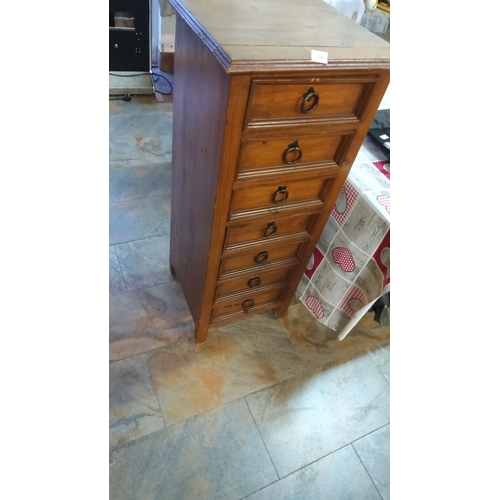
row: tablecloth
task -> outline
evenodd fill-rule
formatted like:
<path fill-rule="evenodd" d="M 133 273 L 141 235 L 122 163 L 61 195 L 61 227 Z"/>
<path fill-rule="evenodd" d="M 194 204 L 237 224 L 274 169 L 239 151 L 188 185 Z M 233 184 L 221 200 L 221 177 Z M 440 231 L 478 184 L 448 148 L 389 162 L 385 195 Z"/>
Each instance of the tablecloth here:
<path fill-rule="evenodd" d="M 390 287 L 390 171 L 390 163 L 386 155 L 371 137 L 367 136 L 358 154 L 333 210 L 304 273 L 296 293 L 300 300 L 319 321 L 337 332 L 337 337 L 340 341 L 346 336 L 377 299 L 389 291 Z"/>

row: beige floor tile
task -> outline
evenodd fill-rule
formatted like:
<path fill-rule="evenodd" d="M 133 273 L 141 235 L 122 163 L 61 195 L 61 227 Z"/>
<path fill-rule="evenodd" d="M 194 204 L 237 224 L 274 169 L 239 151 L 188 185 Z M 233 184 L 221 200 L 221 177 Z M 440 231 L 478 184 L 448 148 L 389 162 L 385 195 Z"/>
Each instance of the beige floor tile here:
<path fill-rule="evenodd" d="M 334 361 L 358 351 L 378 345 L 387 340 L 390 335 L 390 327 L 380 325 L 373 320 L 373 313 L 368 313 L 348 335 L 341 342 L 337 338 L 337 333 L 316 320 L 302 303 L 290 307 L 287 313 L 281 320 L 302 359 L 310 367 L 319 367 L 329 362 Z"/>
<path fill-rule="evenodd" d="M 203 345 L 196 345 L 193 338 L 178 342 L 156 352 L 148 361 L 154 386 L 167 424 L 180 421 L 252 392 L 303 372 L 306 368 L 280 323 L 270 315 L 258 315 L 212 331 Z"/>

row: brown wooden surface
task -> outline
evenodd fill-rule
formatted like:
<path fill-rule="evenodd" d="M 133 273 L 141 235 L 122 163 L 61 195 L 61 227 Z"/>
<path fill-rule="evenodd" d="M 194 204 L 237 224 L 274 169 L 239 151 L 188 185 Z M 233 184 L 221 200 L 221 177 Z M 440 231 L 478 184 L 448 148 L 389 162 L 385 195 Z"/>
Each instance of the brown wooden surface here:
<path fill-rule="evenodd" d="M 343 133 L 329 133 L 331 134 L 303 135 L 299 137 L 289 133 L 288 137 L 280 137 L 271 139 L 248 141 L 242 142 L 239 169 L 242 172 L 250 170 L 257 171 L 271 167 L 277 166 L 289 168 L 290 163 L 287 164 L 283 156 L 284 154 L 295 141 L 302 152 L 302 156 L 295 165 L 300 166 L 314 163 L 329 162 L 336 164 L 337 157 L 336 152 L 343 136 Z M 298 152 L 290 152 L 286 155 L 286 159 L 291 162 L 298 159 Z"/>
<path fill-rule="evenodd" d="M 341 117 L 355 117 L 356 107 L 365 84 L 360 82 L 345 83 L 341 80 L 337 82 L 326 83 L 323 79 L 314 79 L 319 81 L 311 82 L 311 78 L 295 83 L 289 80 L 256 80 L 253 85 L 250 97 L 247 123 L 255 120 L 283 118 L 300 118 L 308 120 L 326 116 L 330 118 Z M 318 101 L 316 107 L 308 113 L 302 112 L 302 104 L 310 88 L 318 93 Z M 316 97 L 303 104 L 306 112 L 311 107 Z"/>
<path fill-rule="evenodd" d="M 207 49 L 179 17 L 176 34 L 176 68 L 175 97 L 173 101 L 173 130 L 171 234 L 170 259 L 185 296 L 195 323 L 200 322 L 202 304 L 205 291 L 205 277 L 208 271 L 207 260 L 209 253 L 213 218 L 225 122 L 225 112 L 229 95 L 230 79 Z"/>
<path fill-rule="evenodd" d="M 303 243 L 293 243 L 282 246 L 270 245 L 263 245 L 258 248 L 254 249 L 251 253 L 223 258 L 221 264 L 221 274 L 240 269 L 244 270 L 246 268 L 258 265 L 264 269 L 270 264 L 289 257 L 296 256 L 300 259 L 301 254 L 301 250 L 303 247 Z M 266 252 L 268 256 L 264 263 L 259 264 L 255 261 L 258 255 L 263 253 Z"/>
<path fill-rule="evenodd" d="M 329 65 L 347 67 L 389 67 L 389 44 L 334 9 L 322 0 L 254 0 L 250 2 L 243 0 L 171 0 L 172 5 L 206 41 L 216 57 L 229 73 L 240 71 L 267 71 L 271 68 L 265 62 L 277 68 L 282 66 L 284 70 L 292 69 L 291 62 L 295 65 L 301 63 L 302 69 L 311 69 L 318 68 L 321 73 L 326 65 L 311 62 L 311 49 L 326 51 L 329 56 Z"/>
<path fill-rule="evenodd" d="M 258 306 L 269 304 L 279 301 L 284 290 L 278 289 L 276 290 L 266 291 L 262 291 L 259 293 L 248 293 L 233 299 L 227 299 L 223 302 L 217 303 L 214 306 L 212 316 L 215 318 L 236 312 L 241 312 L 245 314 L 249 314 Z M 248 311 L 245 311 L 243 305 L 247 301 L 253 301 L 253 305 L 248 306 Z"/>
<path fill-rule="evenodd" d="M 233 293 L 253 290 L 257 293 L 259 293 L 263 286 L 281 283 L 283 288 L 288 285 L 288 280 L 294 268 L 284 267 L 275 269 L 262 269 L 258 272 L 233 279 L 222 281 L 217 286 L 216 298 Z M 253 278 L 254 282 L 250 282 Z M 254 283 L 253 287 L 250 283 Z M 258 282 L 258 286 L 254 284 Z"/>
<path fill-rule="evenodd" d="M 304 251 L 305 258 L 303 259 L 290 279 L 290 287 L 288 291 L 282 299 L 282 303 L 276 311 L 276 315 L 279 317 L 285 314 L 307 265 L 307 256 L 311 255 L 315 248 L 325 225 L 349 173 L 351 167 L 365 138 L 380 103 L 389 83 L 389 71 L 381 72 L 367 102 L 366 109 L 363 119 L 352 140 L 346 153 L 346 158 L 341 167 L 339 173 L 327 195 L 324 199 L 324 207 L 322 213 L 317 216 L 315 226 L 311 231 L 311 237 Z"/>
<path fill-rule="evenodd" d="M 208 255 L 208 262 L 204 285 L 204 292 L 200 319 L 195 332 L 198 344 L 204 342 L 207 336 L 210 323 L 211 313 L 219 271 L 220 256 L 222 252 L 232 190 L 235 173 L 248 92 L 250 84 L 250 78 L 246 76 L 231 77 L 230 97 L 225 118 L 226 124 L 225 135 L 222 144 L 222 156 L 220 162 L 220 172 L 211 231 L 210 249 Z M 206 128 L 212 127 L 212 119 L 206 117 Z M 201 80 L 200 85 L 210 85 L 207 80 Z"/>
<path fill-rule="evenodd" d="M 231 212 L 243 212 L 250 209 L 260 207 L 269 207 L 274 210 L 278 211 L 284 207 L 298 202 L 321 199 L 320 195 L 324 181 L 322 178 L 314 178 L 304 181 L 289 181 L 285 178 L 279 183 L 268 184 L 261 186 L 252 186 L 245 189 L 239 189 L 234 192 L 231 208 Z M 278 191 L 280 187 L 284 187 L 289 194 L 287 199 L 282 203 L 273 203 L 273 195 Z"/>
<path fill-rule="evenodd" d="M 286 236 L 291 234 L 307 232 L 311 220 L 314 216 L 310 214 L 303 214 L 298 216 L 283 218 L 275 217 L 268 220 L 259 222 L 255 224 L 250 224 L 228 228 L 226 238 L 226 248 L 230 249 L 242 243 L 249 242 L 260 242 L 271 241 L 282 236 Z"/>
<path fill-rule="evenodd" d="M 281 302 L 281 297 L 285 294 L 286 290 L 283 290 L 280 296 L 277 300 L 265 303 L 261 305 L 257 305 L 251 308 L 250 311 L 246 312 L 241 308 L 239 308 L 233 312 L 229 314 L 225 314 L 222 316 L 216 316 L 212 315 L 210 323 L 210 327 L 214 327 L 227 323 L 242 319 L 251 315 L 256 314 L 260 314 L 266 311 L 271 310 L 275 310 L 280 306 Z"/>
<path fill-rule="evenodd" d="M 177 11 L 176 74 L 174 105 L 171 260 L 195 321 L 197 343 L 205 341 L 209 327 L 275 308 L 278 317 L 286 311 L 366 134 L 389 81 L 389 44 L 336 12 L 322 0 L 258 0 L 251 2 L 240 0 L 171 0 Z M 304 93 L 312 86 L 320 94 L 319 106 L 311 113 L 303 113 L 300 108 Z M 296 165 L 283 162 L 283 151 L 295 140 L 302 149 L 302 157 Z M 329 62 L 325 65 L 310 62 L 310 48 L 329 51 Z M 284 203 L 273 203 L 272 196 L 280 186 L 286 186 L 289 196 Z M 263 233 L 272 221 L 279 228 L 276 234 L 266 238 Z M 264 249 L 270 255 L 264 264 L 257 264 L 254 257 Z M 240 305 L 250 294 L 256 303 L 248 309 Z M 260 284 L 252 290 L 247 282 L 251 278 L 260 277 Z"/>

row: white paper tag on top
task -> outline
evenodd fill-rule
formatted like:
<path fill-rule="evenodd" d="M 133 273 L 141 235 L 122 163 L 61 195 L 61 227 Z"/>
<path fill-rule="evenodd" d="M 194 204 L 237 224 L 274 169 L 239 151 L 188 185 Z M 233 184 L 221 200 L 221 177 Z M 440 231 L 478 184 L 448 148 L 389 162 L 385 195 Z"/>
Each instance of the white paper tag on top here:
<path fill-rule="evenodd" d="M 320 51 L 319 51 L 312 49 L 311 52 L 311 61 L 316 62 L 324 64 L 328 64 L 328 52 Z"/>

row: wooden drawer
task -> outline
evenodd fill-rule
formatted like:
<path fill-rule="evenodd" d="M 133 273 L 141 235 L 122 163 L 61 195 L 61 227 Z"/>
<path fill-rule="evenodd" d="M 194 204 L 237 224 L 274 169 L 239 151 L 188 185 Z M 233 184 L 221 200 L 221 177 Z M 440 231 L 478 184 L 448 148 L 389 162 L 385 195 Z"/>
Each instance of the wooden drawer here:
<path fill-rule="evenodd" d="M 263 287 L 280 283 L 286 284 L 290 276 L 295 268 L 283 267 L 275 269 L 261 269 L 249 274 L 242 275 L 236 278 L 220 281 L 217 286 L 216 293 L 216 299 L 222 296 L 245 291 L 249 292 L 253 290 L 257 293 L 259 293 Z"/>
<path fill-rule="evenodd" d="M 246 127 L 259 126 L 267 126 L 266 122 L 272 121 L 277 122 L 284 121 L 326 119 L 350 122 L 360 121 L 373 87 L 373 79 L 369 77 L 360 77 L 352 79 L 333 79 L 319 78 L 314 81 L 297 79 L 293 80 L 280 79 L 272 80 L 254 80 L 252 84 L 245 122 Z"/>
<path fill-rule="evenodd" d="M 264 169 L 317 164 L 329 164 L 340 167 L 347 148 L 344 145 L 352 134 L 338 133 L 320 133 L 322 134 L 297 136 L 291 134 L 286 137 L 246 141 L 242 141 L 239 162 L 239 175 L 249 172 L 257 172 Z"/>
<path fill-rule="evenodd" d="M 282 236 L 298 233 L 307 233 L 313 222 L 314 214 L 307 213 L 296 216 L 283 218 L 272 218 L 255 223 L 228 227 L 226 235 L 225 249 L 230 249 L 247 242 L 260 241 L 271 241 Z"/>
<path fill-rule="evenodd" d="M 249 268 L 262 269 L 262 273 L 270 264 L 274 264 L 278 261 L 293 257 L 297 258 L 297 264 L 301 256 L 301 251 L 305 243 L 302 242 L 281 246 L 269 247 L 261 246 L 255 249 L 250 253 L 238 254 L 225 257 L 223 256 L 221 260 L 220 275 L 221 276 L 232 271 Z"/>
<path fill-rule="evenodd" d="M 320 178 L 312 178 L 314 179 L 301 180 L 288 182 L 286 181 L 263 185 L 243 184 L 237 186 L 233 193 L 230 211 L 230 220 L 234 218 L 234 213 L 249 212 L 258 208 L 263 208 L 270 209 L 269 212 L 277 213 L 281 208 L 298 203 L 308 201 L 321 201 L 323 196 L 324 186 L 330 179 Z"/>
<path fill-rule="evenodd" d="M 286 289 L 276 289 L 253 295 L 251 294 L 244 294 L 215 304 L 212 310 L 212 322 L 216 322 L 220 318 L 229 315 L 243 315 L 251 313 L 257 310 L 279 304 L 282 294 Z"/>

